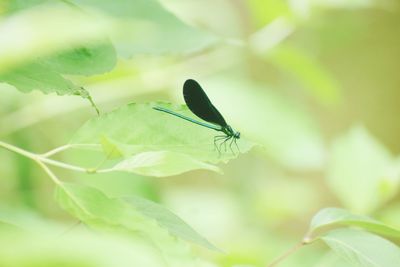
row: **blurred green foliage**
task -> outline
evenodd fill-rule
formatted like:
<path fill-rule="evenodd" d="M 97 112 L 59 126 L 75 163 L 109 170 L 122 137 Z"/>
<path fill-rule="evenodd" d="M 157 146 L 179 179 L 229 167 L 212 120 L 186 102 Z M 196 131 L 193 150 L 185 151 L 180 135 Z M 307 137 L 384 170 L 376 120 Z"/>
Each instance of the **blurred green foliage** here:
<path fill-rule="evenodd" d="M 400 216 L 399 188 L 400 178 L 400 124 L 396 116 L 400 111 L 399 99 L 400 5 L 394 0 L 368 0 L 352 1 L 330 0 L 139 0 L 135 1 L 47 0 L 2 0 L 0 4 L 0 192 L 0 266 L 238 266 L 265 266 L 297 243 L 297 251 L 278 264 L 283 267 L 377 266 L 398 267 L 400 260 L 399 238 Z M 155 102 L 191 116 L 182 102 L 182 83 L 189 78 L 197 79 L 225 118 L 244 137 L 239 140 L 242 155 L 213 152 L 214 132 L 150 109 Z M 94 102 L 101 114 L 97 115 L 90 102 Z"/>

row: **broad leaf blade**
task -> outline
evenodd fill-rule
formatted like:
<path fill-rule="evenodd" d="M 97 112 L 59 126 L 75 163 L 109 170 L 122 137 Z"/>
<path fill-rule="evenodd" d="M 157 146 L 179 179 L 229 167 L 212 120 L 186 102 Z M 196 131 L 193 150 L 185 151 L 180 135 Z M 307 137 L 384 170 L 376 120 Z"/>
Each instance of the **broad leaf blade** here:
<path fill-rule="evenodd" d="M 165 151 L 150 151 L 148 152 L 143 152 L 130 157 L 116 164 L 112 169 L 116 171 L 122 171 L 131 172 L 142 175 L 160 177 L 176 175 L 192 170 L 199 169 L 212 170 L 210 171 L 221 172 L 219 168 L 213 165 L 200 161 L 181 153 Z"/>
<path fill-rule="evenodd" d="M 20 91 L 25 93 L 30 92 L 34 90 L 39 90 L 44 93 L 47 94 L 55 92 L 59 95 L 68 95 L 79 94 L 81 88 L 75 85 L 70 81 L 64 78 L 57 72 L 50 69 L 46 67 L 41 64 L 35 63 L 30 64 L 14 68 L 7 72 L 0 73 L 0 82 L 4 82 L 14 86 Z"/>
<path fill-rule="evenodd" d="M 72 0 L 72 2 L 78 5 L 82 8 L 88 7 L 97 9 L 108 15 L 113 15 L 119 28 L 112 32 L 111 37 L 115 44 L 120 54 L 127 57 L 131 57 L 137 54 L 146 53 L 160 54 L 165 53 L 185 53 L 201 49 L 214 43 L 217 39 L 214 35 L 196 28 L 189 26 L 180 20 L 162 6 L 158 0 L 137 0 L 133 1 L 129 0 L 112 1 L 104 0 L 97 1 L 87 0 Z"/>
<path fill-rule="evenodd" d="M 62 74 L 79 75 L 87 75 L 101 74 L 112 70 L 116 63 L 116 53 L 112 44 L 108 41 L 103 41 L 101 42 L 96 42 L 81 46 L 76 47 L 65 51 L 61 51 L 40 60 L 42 64 L 48 67 L 52 70 Z"/>
<path fill-rule="evenodd" d="M 104 41 L 104 34 L 109 24 L 90 12 L 84 13 L 63 3 L 56 3 L 39 5 L 42 1 L 32 1 L 34 2 L 18 3 L 13 8 L 22 9 L 31 5 L 38 5 L 12 15 L 0 22 L 0 34 L 3 38 L 0 44 L 0 82 L 4 82 L 14 86 L 22 92 L 29 92 L 33 90 L 38 90 L 46 94 L 55 92 L 59 95 L 79 95 L 87 99 L 94 104 L 88 92 L 80 86 L 76 85 L 61 75 L 68 74 L 91 75 L 111 70 L 114 66 L 116 61 L 116 55 L 112 44 L 108 41 Z M 62 35 L 54 25 L 63 28 Z"/>
<path fill-rule="evenodd" d="M 323 230 L 332 227 L 349 226 L 353 226 L 360 227 L 368 231 L 377 233 L 383 235 L 396 238 L 400 238 L 400 230 L 396 229 L 385 224 L 381 222 L 368 217 L 367 216 L 355 215 L 343 209 L 335 208 L 327 208 L 318 212 L 313 218 L 310 225 L 310 229 L 309 234 L 314 235 Z"/>
<path fill-rule="evenodd" d="M 117 148 L 123 154 L 126 159 L 132 158 L 116 168 L 122 169 L 149 172 L 159 176 L 163 176 L 180 173 L 194 168 L 218 170 L 204 163 L 206 162 L 212 163 L 225 162 L 236 157 L 238 153 L 234 155 L 227 144 L 227 151 L 223 146 L 221 155 L 215 150 L 213 140 L 214 136 L 220 134 L 215 131 L 189 122 L 168 114 L 163 113 L 153 109 L 153 106 L 159 105 L 187 116 L 195 116 L 184 106 L 179 106 L 163 103 L 152 103 L 148 104 L 131 104 L 118 109 L 110 113 L 91 119 L 80 128 L 71 141 L 74 144 L 100 144 L 101 140 L 105 138 Z M 241 152 L 246 153 L 255 145 L 241 137 L 237 142 Z M 132 156 L 146 152 L 148 153 L 137 157 L 142 159 L 151 155 L 153 161 L 148 162 L 144 161 L 142 166 L 138 164 Z M 236 147 L 232 143 L 232 147 L 236 152 Z"/>
<path fill-rule="evenodd" d="M 212 250 L 221 251 L 217 248 L 206 239 L 200 235 L 184 221 L 169 210 L 158 204 L 143 198 L 135 197 L 125 197 L 124 200 L 131 205 L 137 210 L 146 216 L 157 221 L 157 222 L 161 227 L 165 228 L 173 235 L 207 248 Z"/>
<path fill-rule="evenodd" d="M 47 4 L 41 5 L 18 12 L 0 21 L 0 36 L 2 36 L 0 44 L 0 72 L 7 71 L 12 67 L 31 62 L 41 57 L 47 56 L 60 51 L 86 45 L 90 42 L 94 42 L 104 40 L 108 31 L 111 29 L 111 21 L 90 11 L 84 12 L 74 7 L 59 2 L 51 1 L 51 4 Z"/>
<path fill-rule="evenodd" d="M 94 188 L 80 185 L 64 183 L 56 188 L 56 199 L 62 208 L 69 212 L 73 216 L 92 227 L 104 230 L 109 229 L 120 231 L 127 231 L 134 235 L 138 232 L 150 239 L 157 244 L 161 242 L 165 245 L 171 246 L 171 249 L 179 249 L 180 244 L 175 241 L 171 235 L 196 243 L 210 249 L 217 249 L 203 238 L 176 216 L 159 205 L 143 199 L 135 198 L 121 199 L 109 198 L 100 191 Z"/>
<path fill-rule="evenodd" d="M 142 237 L 153 243 L 162 255 L 168 266 L 192 266 L 193 260 L 189 246 L 171 235 L 167 230 L 162 228 L 153 220 L 142 214 L 131 205 L 122 200 L 110 198 L 97 189 L 80 185 L 63 183 L 58 185 L 56 189 L 56 199 L 62 208 L 69 212 L 73 216 L 77 218 L 84 223 L 96 229 L 113 232 L 122 233 L 129 237 L 138 238 Z"/>
<path fill-rule="evenodd" d="M 400 248 L 387 240 L 373 234 L 361 231 L 349 229 L 338 229 L 329 232 L 320 238 L 341 257 L 355 266 L 364 267 L 395 267 L 399 266 L 400 260 Z"/>

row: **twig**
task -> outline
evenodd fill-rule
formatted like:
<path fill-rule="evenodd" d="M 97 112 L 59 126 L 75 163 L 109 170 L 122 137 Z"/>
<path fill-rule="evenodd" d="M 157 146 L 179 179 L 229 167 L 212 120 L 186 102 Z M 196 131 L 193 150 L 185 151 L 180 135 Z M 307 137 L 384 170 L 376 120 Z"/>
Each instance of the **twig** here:
<path fill-rule="evenodd" d="M 294 253 L 302 247 L 308 243 L 303 240 L 302 241 L 298 243 L 286 252 L 277 258 L 268 265 L 266 266 L 268 267 L 272 267 L 276 266 L 282 261 Z"/>
<path fill-rule="evenodd" d="M 44 165 L 44 163 L 62 168 L 86 173 L 93 173 L 93 170 L 74 165 L 69 164 L 58 161 L 51 159 L 49 159 L 41 155 L 33 153 L 7 143 L 0 141 L 0 147 L 2 147 L 8 150 L 24 156 Z"/>

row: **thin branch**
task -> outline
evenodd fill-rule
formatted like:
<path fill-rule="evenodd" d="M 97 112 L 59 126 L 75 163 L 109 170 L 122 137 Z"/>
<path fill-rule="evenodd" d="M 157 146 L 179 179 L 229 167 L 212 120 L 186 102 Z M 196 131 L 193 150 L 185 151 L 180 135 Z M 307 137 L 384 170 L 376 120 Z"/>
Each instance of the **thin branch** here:
<path fill-rule="evenodd" d="M 63 187 L 62 183 L 57 177 L 44 163 L 39 160 L 35 160 L 40 167 L 46 172 L 56 185 L 61 186 L 59 187 Z"/>
<path fill-rule="evenodd" d="M 2 147 L 8 150 L 24 156 L 42 164 L 44 163 L 66 169 L 87 173 L 94 173 L 94 171 L 90 169 L 85 168 L 74 165 L 69 164 L 47 158 L 37 154 L 24 150 L 20 148 L 4 142 L 0 141 L 0 147 Z"/>
<path fill-rule="evenodd" d="M 0 146 L 8 150 L 32 159 L 35 160 L 37 159 L 37 155 L 33 153 L 27 151 L 20 148 L 4 142 L 0 141 Z"/>
<path fill-rule="evenodd" d="M 294 253 L 302 247 L 307 244 L 307 243 L 302 240 L 302 241 L 298 243 L 286 252 L 277 258 L 271 263 L 268 265 L 266 266 L 269 267 L 274 267 L 276 266 L 285 259 Z"/>
<path fill-rule="evenodd" d="M 69 144 L 65 145 L 64 145 L 51 150 L 45 153 L 41 154 L 41 157 L 47 158 L 64 151 L 70 149 L 72 146 Z"/>
<path fill-rule="evenodd" d="M 75 171 L 86 173 L 93 173 L 93 171 L 89 169 L 82 167 L 70 164 L 65 163 L 55 160 L 42 157 L 38 155 L 37 156 L 37 160 L 38 160 L 44 163 L 58 167 Z"/>

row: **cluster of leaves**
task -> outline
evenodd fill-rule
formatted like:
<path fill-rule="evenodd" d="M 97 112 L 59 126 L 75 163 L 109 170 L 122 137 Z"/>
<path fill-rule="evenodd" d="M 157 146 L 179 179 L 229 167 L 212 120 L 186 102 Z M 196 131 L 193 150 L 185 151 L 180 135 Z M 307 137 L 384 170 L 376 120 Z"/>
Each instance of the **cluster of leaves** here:
<path fill-rule="evenodd" d="M 49 159 L 53 154 L 38 155 L 2 144 L 6 148 L 35 160 L 56 184 L 56 202 L 72 216 L 87 225 L 102 232 L 117 234 L 101 237 L 86 232 L 70 233 L 56 241 L 52 241 L 56 229 L 50 237 L 41 235 L 38 228 L 23 233 L 14 229 L 1 237 L 1 243 L 9 245 L 0 252 L 0 265 L 9 266 L 63 265 L 68 266 L 117 266 L 127 262 L 131 265 L 144 266 L 214 266 L 194 257 L 186 241 L 217 251 L 218 249 L 179 218 L 161 206 L 142 198 L 112 198 L 97 189 L 87 186 L 62 182 L 46 165 L 52 165 L 93 174 L 120 171 L 155 177 L 171 176 L 198 169 L 222 172 L 216 164 L 229 161 L 237 156 L 225 151 L 220 155 L 213 149 L 213 132 L 155 111 L 152 106 L 163 106 L 192 117 L 187 107 L 158 102 L 143 104 L 130 104 L 89 120 L 76 133 L 66 148 L 86 148 L 100 151 L 112 166 L 105 168 L 84 168 Z M 120 1 L 114 3 L 107 1 L 71 0 L 54 3 L 45 0 L 29 1 L 9 1 L 2 6 L 4 17 L 0 24 L 0 81 L 11 85 L 25 93 L 33 90 L 61 95 L 78 95 L 91 101 L 90 93 L 76 82 L 80 76 L 98 75 L 109 71 L 116 66 L 117 56 L 128 57 L 145 53 L 187 53 L 222 42 L 214 33 L 204 31 L 181 21 L 156 0 Z M 239 90 L 228 109 L 241 123 L 241 128 L 249 130 L 248 135 L 264 145 L 270 151 L 277 151 L 271 157 L 291 168 L 317 168 L 324 164 L 322 139 L 302 111 L 294 112 L 288 109 L 292 104 L 281 100 L 277 94 L 259 91 L 242 96 Z M 369 213 L 393 197 L 397 191 L 399 165 L 396 159 L 361 127 L 356 127 L 333 144 L 328 175 L 331 187 L 346 207 L 359 213 Z M 398 240 L 400 231 L 368 217 L 355 215 L 341 209 L 330 208 L 322 210 L 315 215 L 301 244 L 306 245 L 319 240 L 324 242 L 343 259 L 355 266 L 397 266 L 400 261 L 400 249 L 382 236 Z M 290 47 L 281 47 L 270 50 L 262 46 L 264 39 L 260 32 L 252 36 L 250 45 L 267 60 L 301 80 L 308 93 L 327 105 L 340 98 L 335 82 L 312 60 Z M 239 111 L 234 110 L 235 104 L 244 102 L 259 110 L 260 121 L 272 121 L 282 117 L 281 125 L 272 129 L 266 123 L 254 128 L 254 121 L 244 119 L 249 108 Z M 13 227 L 27 229 L 20 223 L 24 219 L 7 216 L 2 211 L 1 225 L 8 230 Z M 220 81 L 210 81 L 210 87 L 219 88 L 221 96 L 246 84 L 231 84 L 219 86 Z M 256 144 L 241 138 L 240 149 L 242 153 L 250 151 Z M 52 257 L 41 258 L 37 252 L 47 250 Z M 40 227 L 50 227 L 49 223 L 39 222 Z M 242 34 L 230 33 L 228 37 L 237 37 Z M 365 186 L 356 191 L 352 189 L 361 184 Z M 283 135 L 285 144 L 276 141 Z M 304 150 L 311 156 L 304 159 Z M 173 9 L 173 0 L 167 6 Z M 373 161 L 374 166 L 364 166 Z M 82 259 L 75 256 L 78 251 Z M 22 252 L 26 257 L 20 258 Z"/>

